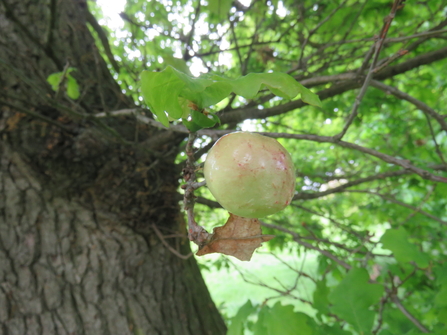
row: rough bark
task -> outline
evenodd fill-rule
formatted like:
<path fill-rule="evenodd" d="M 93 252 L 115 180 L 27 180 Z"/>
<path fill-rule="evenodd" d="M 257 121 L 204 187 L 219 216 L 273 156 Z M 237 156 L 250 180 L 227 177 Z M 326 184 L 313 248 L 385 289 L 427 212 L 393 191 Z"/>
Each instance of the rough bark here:
<path fill-rule="evenodd" d="M 99 123 L 88 116 L 96 112 L 132 107 L 132 102 L 122 94 L 96 49 L 86 24 L 86 2 L 79 0 L 46 1 L 32 0 L 24 1 L 0 0 L 0 219 L 0 335 L 36 334 L 225 334 L 225 325 L 211 299 L 194 258 L 183 260 L 171 252 L 154 233 L 153 226 L 167 236 L 165 241 L 184 255 L 190 251 L 177 198 L 178 172 L 174 159 L 183 136 L 136 125 L 135 120 L 127 117 Z M 81 98 L 74 102 L 62 96 L 58 100 L 45 80 L 49 74 L 62 71 L 68 63 L 78 69 L 74 74 L 82 90 Z"/>
<path fill-rule="evenodd" d="M 0 178 L 1 199 L 0 208 L 0 322 L 3 334 L 194 334 L 210 334 L 223 333 L 221 322 L 211 301 L 193 258 L 182 260 L 166 249 L 153 234 L 142 234 L 129 227 L 114 214 L 104 212 L 76 198 L 68 199 L 57 195 L 40 184 L 21 157 L 3 145 Z M 183 246 L 183 252 L 189 248 Z"/>

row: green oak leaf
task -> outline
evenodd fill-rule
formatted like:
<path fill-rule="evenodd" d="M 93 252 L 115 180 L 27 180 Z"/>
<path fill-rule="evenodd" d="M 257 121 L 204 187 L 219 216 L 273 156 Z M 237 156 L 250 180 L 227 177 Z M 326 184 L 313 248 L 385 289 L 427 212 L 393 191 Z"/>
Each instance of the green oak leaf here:
<path fill-rule="evenodd" d="M 283 98 L 292 99 L 301 93 L 301 98 L 307 103 L 317 106 L 322 106 L 318 96 L 299 83 L 292 77 L 284 73 L 252 73 L 235 80 L 213 75 L 205 75 L 199 78 L 193 77 L 171 66 L 167 66 L 162 72 L 155 72 L 143 71 L 141 78 L 141 92 L 146 103 L 162 124 L 168 127 L 170 120 L 183 119 L 188 119 L 191 114 L 185 113 L 185 101 L 191 102 L 196 105 L 198 110 L 217 104 L 233 92 L 247 99 L 252 99 L 263 87 L 267 88 L 273 93 Z M 192 121 L 203 127 L 212 127 L 216 122 L 212 123 L 205 120 Z"/>
<path fill-rule="evenodd" d="M 352 335 L 352 333 L 346 330 L 341 329 L 339 325 L 331 326 L 324 324 L 320 326 L 318 326 L 318 335 Z"/>
<path fill-rule="evenodd" d="M 275 335 L 279 334 L 284 335 L 312 335 L 316 334 L 315 329 L 311 326 L 312 322 L 311 318 L 303 312 L 294 312 L 294 306 L 290 305 L 282 305 L 279 301 L 273 306 L 271 307 L 264 305 L 258 315 L 258 321 L 255 325 L 255 334 Z"/>
<path fill-rule="evenodd" d="M 328 308 L 329 304 L 328 296 L 331 290 L 327 287 L 326 283 L 326 279 L 322 279 L 324 280 L 318 281 L 316 283 L 316 288 L 313 294 L 313 308 L 317 309 L 319 312 L 325 314 L 329 312 Z"/>
<path fill-rule="evenodd" d="M 209 114 L 208 116 L 200 112 L 194 110 L 193 109 L 191 113 L 192 119 L 193 121 L 204 128 L 213 127 L 218 121 L 219 123 L 219 118 L 214 114 Z"/>
<path fill-rule="evenodd" d="M 204 128 L 193 121 L 188 120 L 186 119 L 182 119 L 182 121 L 185 127 L 191 132 L 196 132 L 201 129 L 203 129 Z"/>
<path fill-rule="evenodd" d="M 65 74 L 66 82 L 65 81 L 66 88 L 66 92 L 69 98 L 74 100 L 78 99 L 80 95 L 80 91 L 79 86 L 76 80 L 70 73 L 77 69 L 71 67 L 66 70 Z M 51 86 L 56 93 L 59 89 L 60 84 L 64 77 L 64 72 L 59 72 L 51 74 L 47 77 L 47 81 Z"/>
<path fill-rule="evenodd" d="M 164 125 L 168 127 L 169 125 L 169 120 L 167 115 L 175 119 L 182 117 L 183 111 L 178 100 L 179 95 L 185 85 L 184 81 L 180 79 L 176 70 L 170 67 L 161 72 L 155 72 L 143 71 L 141 78 L 141 89 L 143 97 L 153 113 L 156 115 L 158 120 Z"/>
<path fill-rule="evenodd" d="M 71 99 L 75 100 L 79 98 L 80 94 L 79 86 L 75 78 L 74 79 L 71 75 L 67 75 L 67 82 L 66 84 L 67 94 Z"/>
<path fill-rule="evenodd" d="M 300 93 L 303 101 L 309 104 L 320 107 L 322 106 L 318 96 L 296 81 L 294 78 L 287 74 L 278 72 L 273 72 L 269 73 L 252 73 L 238 79 L 233 82 L 233 88 L 235 93 L 247 99 L 253 99 L 255 96 L 264 85 L 267 88 L 275 95 L 288 99 L 293 99 Z"/>
<path fill-rule="evenodd" d="M 447 307 L 447 284 L 444 284 L 438 292 L 435 297 L 435 299 L 434 301 L 436 306 L 441 307 Z"/>
<path fill-rule="evenodd" d="M 337 287 L 335 287 L 328 297 L 329 301 L 333 304 L 331 311 L 349 323 L 361 334 L 369 334 L 373 326 L 375 316 L 374 312 L 370 310 L 370 306 L 379 302 L 385 288 L 378 284 L 368 284 L 369 276 L 367 271 L 362 268 L 352 268 L 349 272 L 343 279 Z"/>
<path fill-rule="evenodd" d="M 392 251 L 394 256 L 398 262 L 402 263 L 406 263 L 414 261 L 419 267 L 424 268 L 429 265 L 429 257 L 425 254 L 420 251 L 417 246 L 409 242 L 409 235 L 403 227 L 396 229 L 389 229 L 385 232 L 380 241 L 383 245 L 383 248 L 388 249 Z"/>
<path fill-rule="evenodd" d="M 57 72 L 59 73 L 54 73 L 49 75 L 47 79 L 47 82 L 51 85 L 53 90 L 56 91 L 58 90 L 58 87 L 61 80 L 63 73 L 61 72 Z"/>
<path fill-rule="evenodd" d="M 447 284 L 447 264 L 444 265 L 435 267 L 433 270 L 436 276 L 436 284 L 439 285 Z"/>

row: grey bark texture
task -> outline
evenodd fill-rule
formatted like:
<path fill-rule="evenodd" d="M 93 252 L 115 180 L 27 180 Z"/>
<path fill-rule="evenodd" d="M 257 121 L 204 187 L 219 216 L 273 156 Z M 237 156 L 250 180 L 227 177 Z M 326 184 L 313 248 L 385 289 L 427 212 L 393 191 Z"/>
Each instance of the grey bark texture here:
<path fill-rule="evenodd" d="M 209 294 L 194 258 L 181 259 L 166 247 L 154 232 L 153 224 L 165 237 L 165 241 L 183 255 L 190 252 L 177 195 L 179 171 L 173 160 L 184 137 L 137 124 L 131 116 L 98 122 L 88 116 L 98 112 L 133 107 L 132 102 L 122 94 L 99 54 L 87 26 L 87 5 L 83 0 L 0 0 L 0 335 L 105 334 L 225 334 L 225 326 Z M 73 73 L 81 87 L 81 97 L 75 101 L 63 97 L 57 97 L 45 80 L 49 74 L 62 71 L 68 64 L 78 70 Z"/>

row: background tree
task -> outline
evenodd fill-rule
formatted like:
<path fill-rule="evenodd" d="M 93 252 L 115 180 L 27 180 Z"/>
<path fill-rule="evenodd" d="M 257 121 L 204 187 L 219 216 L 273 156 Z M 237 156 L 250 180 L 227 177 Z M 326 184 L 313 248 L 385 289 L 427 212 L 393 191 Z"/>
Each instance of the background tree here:
<path fill-rule="evenodd" d="M 119 32 L 100 26 L 92 14 L 101 16 L 96 4 L 78 0 L 52 1 L 26 1 L 0 0 L 0 112 L 1 151 L 0 180 L 0 330 L 5 334 L 224 334 L 225 326 L 209 295 L 189 247 L 178 191 L 188 130 L 176 120 L 167 130 L 152 117 L 141 97 L 139 80 L 142 70 L 159 71 L 170 65 L 185 73 L 199 69 L 235 78 L 255 72 L 286 72 L 319 95 L 323 107 L 307 106 L 300 98 L 277 98 L 266 89 L 249 101 L 233 93 L 212 108 L 222 121 L 216 128 L 199 130 L 195 156 L 199 161 L 219 136 L 248 125 L 278 139 L 291 152 L 297 171 L 297 191 L 292 205 L 279 214 L 263 219 L 264 232 L 278 235 L 267 247 L 320 254 L 316 273 L 299 272 L 316 284 L 311 301 L 306 301 L 316 312 L 315 316 L 294 312 L 290 306 L 275 305 L 255 306 L 248 302 L 230 322 L 230 332 L 240 335 L 245 327 L 257 334 L 284 334 L 284 319 L 292 333 L 315 334 L 391 334 L 446 333 L 447 269 L 444 240 L 447 218 L 445 89 L 447 1 L 408 3 L 401 1 L 250 1 L 128 1 L 122 16 L 126 28 Z M 219 223 L 205 220 L 215 217 L 202 207 L 196 207 L 197 220 L 209 228 Z M 197 190 L 197 202 L 212 208 L 218 207 L 204 188 Z M 294 287 L 280 290 L 280 294 L 294 295 Z"/>

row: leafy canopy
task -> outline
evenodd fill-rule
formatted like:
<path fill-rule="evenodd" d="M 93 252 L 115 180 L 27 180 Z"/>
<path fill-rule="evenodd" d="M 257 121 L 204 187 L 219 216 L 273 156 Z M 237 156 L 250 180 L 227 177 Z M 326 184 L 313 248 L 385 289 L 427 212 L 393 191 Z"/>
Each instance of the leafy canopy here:
<path fill-rule="evenodd" d="M 270 334 L 286 323 L 306 334 L 356 334 L 393 335 L 426 333 L 443 334 L 447 332 L 445 228 L 447 224 L 447 126 L 445 122 L 447 100 L 446 61 L 447 1 L 408 2 L 387 0 L 308 1 L 280 0 L 261 1 L 127 0 L 121 31 L 106 28 L 117 67 L 110 67 L 122 90 L 132 97 L 145 114 L 154 113 L 164 125 L 182 123 L 199 134 L 195 144 L 203 154 L 220 135 L 237 130 L 261 131 L 279 139 L 292 155 L 297 172 L 296 193 L 292 204 L 283 211 L 264 220 L 264 233 L 277 235 L 264 246 L 270 251 L 313 260 L 298 268 L 287 262 L 290 271 L 281 278 L 270 278 L 263 285 L 280 297 L 263 300 L 256 295 L 248 297 L 235 310 L 226 309 L 222 298 L 222 312 L 227 314 L 230 334 Z M 196 220 L 211 229 L 226 218 L 204 187 L 196 191 Z M 222 264 L 234 267 L 227 259 L 201 263 L 215 273 Z M 273 271 L 274 264 L 265 264 L 259 276 L 265 277 Z M 185 158 L 179 145 L 179 164 Z M 90 7 L 99 15 L 100 10 L 90 1 Z M 225 298 L 233 291 L 234 286 L 226 288 Z M 180 127 L 172 127 L 170 131 L 186 131 Z M 303 86 L 318 94 L 320 101 Z"/>

